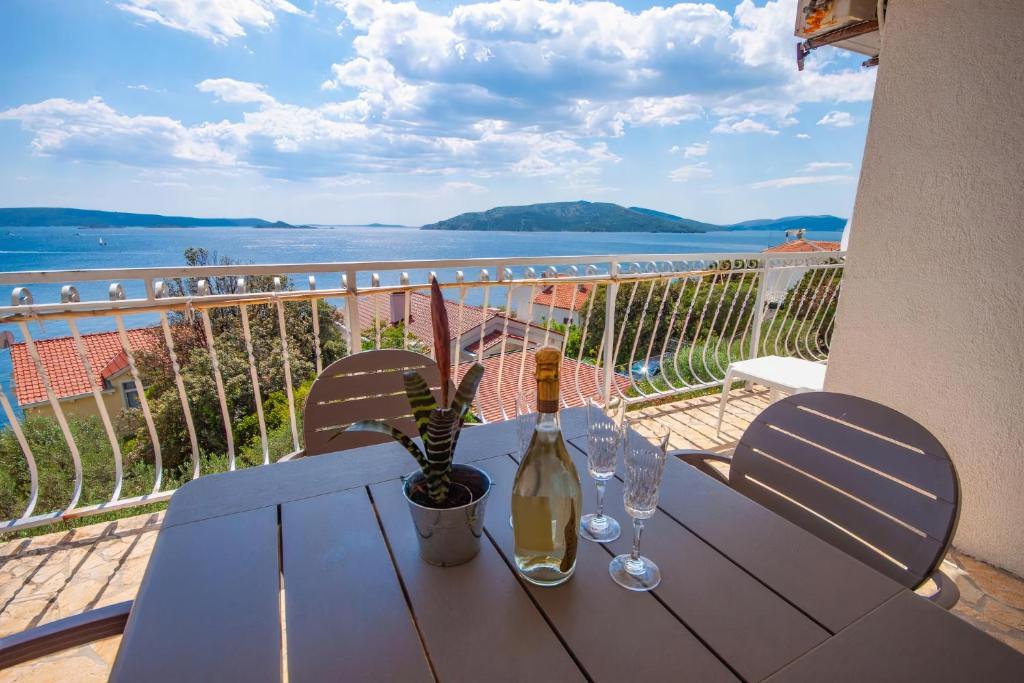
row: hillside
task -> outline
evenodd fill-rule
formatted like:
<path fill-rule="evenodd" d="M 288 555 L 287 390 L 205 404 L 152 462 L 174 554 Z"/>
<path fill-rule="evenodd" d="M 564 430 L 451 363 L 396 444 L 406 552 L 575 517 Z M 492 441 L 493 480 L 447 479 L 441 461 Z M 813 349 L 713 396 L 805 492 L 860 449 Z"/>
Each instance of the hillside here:
<path fill-rule="evenodd" d="M 286 228 L 297 227 L 280 221 L 272 222 L 257 218 L 202 218 L 129 213 L 66 208 L 29 207 L 25 208 L 0 208 L 0 226 L 28 226 L 133 227 L 276 227 Z"/>
<path fill-rule="evenodd" d="M 617 232 L 705 232 L 703 228 L 695 227 L 682 222 L 630 210 L 615 204 L 578 201 L 502 207 L 493 208 L 487 211 L 466 213 L 435 223 L 421 226 L 425 230 L 540 231 Z"/>
<path fill-rule="evenodd" d="M 725 229 L 732 230 L 781 230 L 801 228 L 812 231 L 842 231 L 847 221 L 847 219 L 829 215 L 818 215 L 816 216 L 792 216 L 775 219 L 759 219 L 746 221 L 726 226 Z"/>
<path fill-rule="evenodd" d="M 774 219 L 756 219 L 733 224 L 720 225 L 698 221 L 643 207 L 623 207 L 616 204 L 578 201 L 499 207 L 481 212 L 466 213 L 421 227 L 426 230 L 530 231 L 621 232 L 656 232 L 697 233 L 734 230 L 781 230 L 799 228 L 815 231 L 841 231 L 847 220 L 829 215 L 817 216 L 793 216 Z"/>

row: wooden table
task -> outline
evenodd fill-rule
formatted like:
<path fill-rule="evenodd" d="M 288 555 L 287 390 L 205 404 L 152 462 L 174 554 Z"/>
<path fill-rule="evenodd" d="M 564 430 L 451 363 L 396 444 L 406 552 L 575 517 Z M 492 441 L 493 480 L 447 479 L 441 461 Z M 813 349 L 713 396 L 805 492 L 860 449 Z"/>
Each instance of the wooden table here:
<path fill-rule="evenodd" d="M 629 551 L 628 533 L 607 547 L 581 541 L 576 576 L 561 588 L 540 588 L 518 581 L 512 567 L 512 532 L 507 522 L 517 440 L 513 423 L 468 428 L 460 438 L 458 459 L 485 468 L 494 479 L 480 556 L 462 566 L 438 569 L 421 561 L 398 477 L 414 468 L 411 457 L 396 445 L 388 444 L 198 479 L 182 488 L 172 500 L 131 615 L 112 674 L 115 681 L 281 681 L 362 680 L 549 681 L 596 680 L 797 681 L 928 680 L 1024 680 L 1024 656 L 692 468 L 674 460 L 667 465 L 659 513 L 647 523 L 642 550 L 661 567 L 663 582 L 653 593 L 632 593 L 613 584 L 606 569 L 613 554 Z M 563 429 L 580 471 L 584 473 L 585 413 L 579 409 L 563 411 Z M 619 481 L 608 486 L 608 511 L 627 527 Z M 583 481 L 589 509 L 594 495 L 593 482 Z"/>

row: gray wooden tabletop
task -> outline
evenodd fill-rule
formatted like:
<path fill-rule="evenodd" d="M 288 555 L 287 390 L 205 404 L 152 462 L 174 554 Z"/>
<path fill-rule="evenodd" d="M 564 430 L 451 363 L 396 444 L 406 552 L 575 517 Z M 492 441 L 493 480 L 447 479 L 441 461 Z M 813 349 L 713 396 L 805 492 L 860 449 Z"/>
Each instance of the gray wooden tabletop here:
<path fill-rule="evenodd" d="M 658 563 L 664 580 L 651 594 L 620 589 L 607 574 L 611 556 L 629 550 L 628 534 L 606 546 L 581 542 L 575 577 L 559 588 L 539 588 L 520 581 L 513 570 L 509 504 L 517 440 L 513 423 L 468 428 L 460 439 L 457 459 L 486 469 L 494 479 L 480 555 L 465 565 L 443 569 L 421 562 L 399 478 L 415 467 L 409 455 L 397 445 L 387 444 L 201 478 L 185 486 L 173 497 L 128 623 L 111 677 L 117 681 L 267 681 L 376 680 L 389 681 L 754 680 L 790 681 L 933 680 L 1024 680 L 1024 656 L 678 460 L 668 462 L 658 513 L 645 524 L 644 553 Z M 563 430 L 580 473 L 585 473 L 586 421 L 583 409 L 563 411 Z M 606 499 L 608 512 L 625 524 L 620 481 L 611 481 Z M 593 482 L 583 481 L 588 510 L 593 502 Z"/>

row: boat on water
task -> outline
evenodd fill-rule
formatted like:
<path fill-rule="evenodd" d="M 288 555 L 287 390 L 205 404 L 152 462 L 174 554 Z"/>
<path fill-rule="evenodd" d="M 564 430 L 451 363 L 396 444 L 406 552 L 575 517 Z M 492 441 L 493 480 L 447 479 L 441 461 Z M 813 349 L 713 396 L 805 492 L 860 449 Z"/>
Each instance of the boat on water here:
<path fill-rule="evenodd" d="M 99 239 L 99 244 L 102 246 L 106 246 L 107 244 L 107 242 L 102 238 Z"/>

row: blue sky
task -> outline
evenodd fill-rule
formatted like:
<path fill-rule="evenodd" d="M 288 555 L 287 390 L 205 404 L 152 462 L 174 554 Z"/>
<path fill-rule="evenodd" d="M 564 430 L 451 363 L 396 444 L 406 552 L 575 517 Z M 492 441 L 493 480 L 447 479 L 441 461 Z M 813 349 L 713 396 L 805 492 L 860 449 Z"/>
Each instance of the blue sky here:
<path fill-rule="evenodd" d="M 813 212 L 850 215 L 874 85 L 874 71 L 860 68 L 862 57 L 826 47 L 812 55 L 803 74 L 796 71 L 793 28 L 796 0 L 720 0 L 714 4 L 623 2 L 581 3 L 504 0 L 477 3 L 368 0 L 4 0 L 0 13 L 0 206 L 55 206 L 212 216 L 253 216 L 297 222 L 352 223 L 375 221 L 417 224 L 499 205 L 582 199 L 645 206 L 715 223 Z"/>

